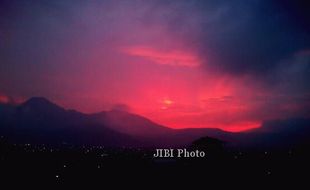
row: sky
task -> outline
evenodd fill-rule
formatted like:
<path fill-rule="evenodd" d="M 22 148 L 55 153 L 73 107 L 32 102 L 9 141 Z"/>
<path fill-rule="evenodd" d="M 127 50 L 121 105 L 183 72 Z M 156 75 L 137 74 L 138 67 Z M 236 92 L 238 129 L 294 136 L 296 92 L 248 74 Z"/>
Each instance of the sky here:
<path fill-rule="evenodd" d="M 264 121 L 281 119 L 310 117 L 310 24 L 310 10 L 304 1 L 249 0 L 224 1 L 180 0 L 102 0 L 98 1 L 62 0 L 0 0 L 0 103 L 20 103 L 33 96 L 42 96 L 68 109 L 74 109 L 86 113 L 90 113 L 113 109 L 123 109 L 146 117 L 160 124 L 174 128 L 218 128 L 228 131 L 241 131 L 259 127 Z"/>

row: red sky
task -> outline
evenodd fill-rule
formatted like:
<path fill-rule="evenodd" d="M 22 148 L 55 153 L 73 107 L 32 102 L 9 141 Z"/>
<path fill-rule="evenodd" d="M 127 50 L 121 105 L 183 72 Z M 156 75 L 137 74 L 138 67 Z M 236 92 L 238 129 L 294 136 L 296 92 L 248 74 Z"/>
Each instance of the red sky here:
<path fill-rule="evenodd" d="M 64 107 L 89 113 L 112 109 L 115 105 L 123 104 L 130 108 L 131 112 L 142 115 L 158 123 L 175 128 L 211 127 L 231 131 L 239 131 L 259 127 L 264 120 L 309 116 L 309 86 L 307 82 L 309 74 L 309 48 L 300 35 L 301 28 L 285 20 L 281 22 L 266 22 L 266 15 L 257 9 L 258 5 L 246 4 L 237 6 L 229 1 L 221 3 L 183 1 L 159 2 L 137 0 L 132 2 L 106 1 L 91 2 L 77 1 L 73 4 L 66 1 L 53 2 L 54 7 L 44 1 L 33 4 L 19 1 L 12 11 L 9 6 L 1 10 L 0 31 L 0 39 L 5 39 L 0 45 L 0 102 L 8 102 L 7 96 L 13 97 L 16 102 L 35 96 L 43 96 Z M 287 17 L 279 17 L 282 13 L 267 15 L 271 18 L 283 19 Z"/>

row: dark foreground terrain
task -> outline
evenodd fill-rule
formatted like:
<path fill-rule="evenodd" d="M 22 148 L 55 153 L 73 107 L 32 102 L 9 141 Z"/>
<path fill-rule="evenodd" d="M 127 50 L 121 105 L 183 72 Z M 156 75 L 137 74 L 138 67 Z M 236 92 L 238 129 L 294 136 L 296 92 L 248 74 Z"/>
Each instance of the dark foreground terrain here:
<path fill-rule="evenodd" d="M 158 186 L 164 180 L 178 179 L 179 182 L 193 180 L 209 184 L 215 179 L 221 181 L 245 181 L 254 180 L 258 183 L 272 181 L 270 182 L 281 181 L 302 180 L 308 176 L 309 169 L 309 151 L 308 147 L 300 147 L 295 149 L 271 150 L 249 150 L 227 149 L 206 151 L 206 158 L 153 158 L 154 149 L 124 148 L 111 149 L 100 146 L 90 147 L 76 147 L 66 144 L 55 146 L 24 144 L 12 144 L 6 141 L 4 137 L 1 137 L 0 152 L 0 170 L 2 182 L 7 181 L 34 183 L 42 183 L 46 184 L 53 183 L 59 184 L 68 183 L 75 183 L 83 181 L 95 182 L 105 184 L 110 183 L 112 179 L 116 179 L 122 184 L 122 179 L 126 179 L 134 183 L 140 183 L 160 179 L 156 182 Z"/>
<path fill-rule="evenodd" d="M 48 184 L 77 184 L 81 182 L 89 184 L 99 183 L 99 187 L 104 188 L 109 184 L 116 185 L 141 184 L 148 182 L 144 189 L 156 186 L 160 189 L 165 186 L 165 182 L 170 182 L 175 180 L 174 185 L 182 185 L 186 182 L 193 184 L 201 183 L 208 188 L 210 183 L 222 184 L 230 186 L 230 182 L 244 183 L 251 182 L 249 189 L 264 182 L 280 184 L 297 180 L 297 184 L 309 176 L 310 119 L 300 118 L 266 122 L 258 129 L 242 133 L 230 133 L 215 129 L 194 129 L 174 130 L 157 124 L 141 116 L 121 111 L 106 111 L 94 114 L 84 114 L 76 111 L 66 110 L 44 98 L 32 98 L 20 105 L 0 104 L 0 184 L 7 182 L 11 185 L 20 185 L 26 183 L 47 185 Z M 154 147 L 163 148 L 177 147 L 205 151 L 205 158 L 154 158 L 153 155 L 156 151 Z"/>

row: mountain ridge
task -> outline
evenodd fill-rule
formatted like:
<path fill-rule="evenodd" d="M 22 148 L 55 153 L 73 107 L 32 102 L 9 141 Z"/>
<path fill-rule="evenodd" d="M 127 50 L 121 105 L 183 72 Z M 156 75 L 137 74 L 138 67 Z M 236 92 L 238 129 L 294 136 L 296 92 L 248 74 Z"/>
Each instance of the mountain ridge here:
<path fill-rule="evenodd" d="M 99 113 L 86 114 L 73 110 L 67 110 L 43 97 L 34 97 L 18 105 L 0 104 L 0 133 L 6 135 L 10 136 L 14 139 L 23 139 L 23 141 L 30 141 L 34 139 L 38 141 L 51 142 L 57 141 L 58 144 L 64 141 L 69 141 L 74 144 L 97 144 L 109 146 L 151 146 L 159 147 L 186 146 L 197 139 L 206 136 L 218 139 L 233 146 L 241 146 L 245 147 L 252 146 L 284 146 L 288 146 L 293 143 L 308 142 L 310 131 L 310 119 L 296 119 L 273 121 L 265 121 L 261 128 L 245 132 L 233 133 L 228 132 L 215 128 L 202 128 L 172 129 L 156 123 L 145 117 L 125 111 L 116 110 L 97 112 Z M 286 138 L 285 142 L 282 138 Z"/>

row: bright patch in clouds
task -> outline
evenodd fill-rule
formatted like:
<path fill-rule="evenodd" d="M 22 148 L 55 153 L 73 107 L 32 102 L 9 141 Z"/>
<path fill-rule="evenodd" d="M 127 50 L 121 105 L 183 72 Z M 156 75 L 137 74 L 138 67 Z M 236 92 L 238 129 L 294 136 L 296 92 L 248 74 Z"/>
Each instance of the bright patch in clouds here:
<path fill-rule="evenodd" d="M 129 48 L 124 49 L 125 53 L 130 55 L 133 56 L 142 57 L 155 63 L 159 64 L 177 66 L 193 67 L 197 67 L 200 65 L 198 57 L 194 55 L 187 52 L 179 51 L 180 50 L 163 51 L 156 49 L 148 47 L 131 47 Z"/>
<path fill-rule="evenodd" d="M 163 106 L 162 104 L 161 108 L 162 110 L 166 110 L 167 109 L 173 104 L 174 104 L 174 100 L 173 102 L 172 100 L 168 98 L 164 98 L 162 101 Z"/>

